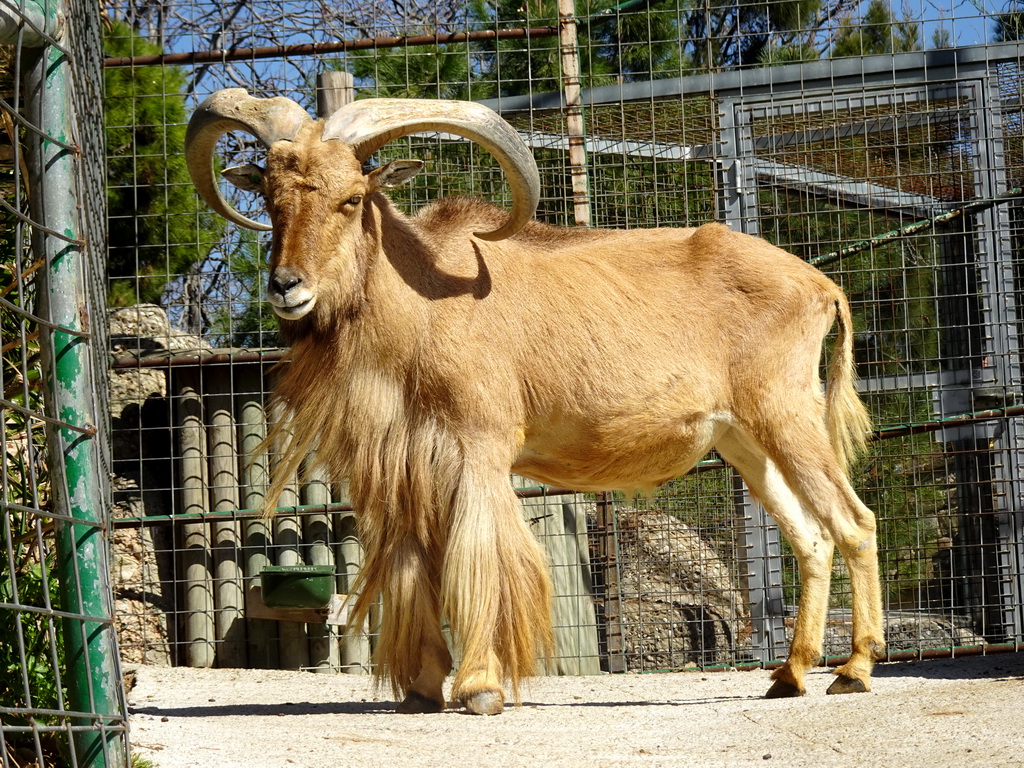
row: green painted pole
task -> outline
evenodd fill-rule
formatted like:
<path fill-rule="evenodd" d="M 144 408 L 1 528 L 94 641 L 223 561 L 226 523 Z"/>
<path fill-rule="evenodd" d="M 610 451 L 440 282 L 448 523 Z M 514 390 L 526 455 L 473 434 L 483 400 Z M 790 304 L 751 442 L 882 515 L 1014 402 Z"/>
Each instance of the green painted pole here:
<path fill-rule="evenodd" d="M 40 132 L 24 132 L 31 176 L 29 188 L 31 218 L 40 225 L 33 227 L 33 251 L 47 266 L 41 271 L 37 312 L 53 325 L 40 331 L 47 411 L 58 423 L 48 428 L 49 464 L 54 512 L 81 522 L 69 523 L 58 520 L 56 532 L 57 563 L 62 611 L 80 615 L 63 622 L 66 664 L 64 680 L 68 690 L 67 708 L 72 712 L 74 764 L 87 768 L 119 768 L 127 765 L 127 740 L 122 687 L 112 615 L 107 518 L 107 491 L 101 475 L 98 421 L 106 414 L 96 414 L 98 381 L 94 380 L 94 350 L 90 335 L 86 267 L 86 247 L 103 248 L 104 243 L 84 243 L 79 202 L 82 154 L 75 133 L 75 115 L 71 105 L 71 61 L 61 48 L 67 39 L 66 6 L 52 0 L 38 7 L 46 26 L 61 45 L 49 45 L 24 53 L 31 62 L 25 74 L 24 97 L 26 117 Z"/>

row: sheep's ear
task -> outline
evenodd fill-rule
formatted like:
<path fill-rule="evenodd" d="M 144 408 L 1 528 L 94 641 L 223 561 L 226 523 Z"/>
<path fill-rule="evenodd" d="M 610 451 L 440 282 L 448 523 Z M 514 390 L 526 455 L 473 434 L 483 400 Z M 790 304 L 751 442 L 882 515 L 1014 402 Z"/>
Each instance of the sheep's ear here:
<path fill-rule="evenodd" d="M 247 192 L 261 193 L 263 188 L 262 184 L 265 171 L 263 167 L 253 164 L 246 164 L 228 168 L 222 171 L 221 175 L 237 188 Z"/>
<path fill-rule="evenodd" d="M 394 160 L 369 173 L 370 184 L 372 189 L 384 189 L 396 187 L 406 182 L 415 176 L 423 166 L 423 162 L 418 160 Z"/>

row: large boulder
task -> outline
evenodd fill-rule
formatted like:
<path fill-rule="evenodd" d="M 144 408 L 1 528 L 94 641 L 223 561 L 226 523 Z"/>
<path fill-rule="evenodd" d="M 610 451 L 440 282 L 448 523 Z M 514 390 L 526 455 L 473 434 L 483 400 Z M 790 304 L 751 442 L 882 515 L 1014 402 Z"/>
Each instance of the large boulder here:
<path fill-rule="evenodd" d="M 680 669 L 688 666 L 731 663 L 749 642 L 749 613 L 732 571 L 716 550 L 693 529 L 673 516 L 660 512 L 625 508 L 618 512 L 618 568 L 622 630 L 627 668 L 634 671 Z"/>

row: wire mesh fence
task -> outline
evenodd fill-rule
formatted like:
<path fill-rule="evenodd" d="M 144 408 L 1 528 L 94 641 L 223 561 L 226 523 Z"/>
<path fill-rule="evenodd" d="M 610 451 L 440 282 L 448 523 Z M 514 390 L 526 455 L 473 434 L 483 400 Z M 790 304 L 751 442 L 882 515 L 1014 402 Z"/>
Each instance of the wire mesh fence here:
<path fill-rule="evenodd" d="M 126 658 L 142 662 L 368 671 L 375 640 L 372 625 L 344 632 L 344 601 L 361 560 L 357 526 L 344 489 L 321 478 L 294 484 L 273 523 L 258 516 L 275 456 L 256 450 L 265 432 L 270 368 L 281 360 L 276 330 L 261 302 L 267 241 L 227 226 L 197 202 L 181 158 L 185 121 L 196 101 L 219 87 L 243 85 L 258 95 L 285 94 L 316 110 L 316 76 L 331 71 L 351 74 L 350 99 L 376 95 L 475 99 L 491 105 L 516 127 L 538 160 L 544 189 L 539 217 L 551 223 L 611 227 L 694 226 L 714 220 L 760 235 L 816 264 L 844 286 L 854 305 L 861 387 L 879 431 L 853 475 L 861 496 L 878 514 L 888 644 L 893 656 L 1018 647 L 1024 640 L 1024 510 L 1019 297 L 1024 163 L 1020 9 L 953 5 L 912 16 L 886 3 L 822 3 L 817 13 L 796 19 L 798 3 L 702 9 L 672 2 L 554 7 L 553 3 L 470 5 L 455 0 L 439 4 L 312 7 L 271 4 L 108 4 L 103 14 L 107 189 L 89 157 L 101 143 L 95 110 L 100 16 L 74 5 L 71 42 L 44 41 L 71 63 L 77 134 L 51 133 L 15 95 L 33 66 L 28 26 L 11 33 L 3 109 L 10 152 L 3 162 L 7 252 L 3 280 L 5 574 L 0 574 L 0 610 L 16 674 L 0 710 L 5 742 L 41 755 L 51 734 L 63 734 L 74 765 L 123 757 L 123 714 L 118 691 L 64 678 L 62 668 L 115 671 L 108 607 L 88 602 L 87 570 L 104 570 L 103 517 L 75 504 L 78 467 L 87 466 L 99 500 L 114 477 L 117 619 Z M 520 481 L 524 514 L 547 547 L 554 574 L 557 657 L 548 671 L 569 674 L 772 662 L 784 657 L 799 587 L 794 561 L 777 531 L 730 468 L 713 458 L 643 500 L 614 494 L 581 495 Z M 413 212 L 440 195 L 471 194 L 505 202 L 506 184 L 490 156 L 451 136 L 429 133 L 388 145 L 378 159 L 419 156 L 428 167 L 394 200 Z M 103 448 L 104 374 L 86 354 L 70 401 L 43 401 L 38 380 L 60 381 L 68 352 L 107 345 L 103 295 L 111 306 L 113 454 Z M 29 245 L 29 228 L 57 254 L 83 253 L 82 303 L 40 302 L 46 271 Z M 276 601 L 263 574 L 271 566 L 310 566 L 310 581 L 326 576 L 326 608 Z M 850 649 L 849 588 L 837 561 L 824 653 L 837 657 Z M 56 227 L 48 185 L 65 193 L 77 183 L 81 235 Z M 95 212 L 104 199 L 109 206 L 109 282 L 101 285 Z M 58 155 L 38 180 L 25 184 L 36 143 Z M 223 157 L 249 161 L 260 153 L 235 135 L 221 147 Z M 69 567 L 64 554 L 92 547 L 92 557 Z M 60 159 L 76 164 L 65 180 L 52 170 Z M 259 217 L 259 200 L 235 198 Z"/>
<path fill-rule="evenodd" d="M 335 594 L 346 595 L 360 558 L 356 530 L 343 486 L 296 482 L 273 524 L 257 517 L 274 457 L 252 452 L 264 434 L 271 367 L 281 359 L 275 323 L 262 302 L 267 240 L 225 225 L 196 203 L 179 155 L 186 117 L 196 102 L 220 87 L 242 85 L 257 96 L 286 95 L 316 112 L 318 74 L 348 72 L 347 99 L 380 96 L 475 99 L 501 112 L 533 150 L 542 178 L 541 220 L 604 227 L 696 226 L 714 220 L 765 238 L 818 265 L 845 288 L 854 306 L 861 388 L 879 432 L 853 473 L 858 491 L 877 514 L 890 652 L 919 654 L 1024 642 L 1024 498 L 1021 494 L 1020 290 L 1021 76 L 1016 7 L 925 9 L 912 16 L 893 4 L 822 3 L 817 15 L 788 19 L 796 4 L 694 9 L 674 2 L 556 7 L 554 3 L 468 5 L 454 1 L 429 7 L 340 5 L 336 10 L 263 4 L 180 3 L 170 12 L 144 3 L 108 5 L 105 73 L 111 238 L 114 458 L 120 552 L 119 618 L 126 657 L 145 662 L 367 671 L 374 640 L 370 626 L 351 633 L 310 614 L 268 611 L 258 576 L 267 565 L 330 565 Z M 772 662 L 784 657 L 799 588 L 795 563 L 784 541 L 731 469 L 713 457 L 643 500 L 614 494 L 576 495 L 523 482 L 524 512 L 548 547 L 557 581 L 558 672 L 645 670 Z M 492 157 L 451 136 L 425 133 L 386 146 L 377 161 L 409 156 L 426 160 L 425 170 L 391 197 L 410 212 L 441 195 L 470 194 L 505 203 L 508 190 Z M 843 567 L 836 561 L 825 656 L 848 653 L 850 595 Z M 221 141 L 224 165 L 259 161 L 259 148 L 238 134 Z M 259 199 L 226 191 L 242 212 L 263 217 Z"/>
<path fill-rule="evenodd" d="M 107 518 L 110 506 L 104 305 L 105 219 L 99 77 L 100 18 L 83 3 L 0 4 L 0 185 L 3 235 L 0 241 L 0 335 L 3 427 L 0 442 L 3 451 L 0 544 L 0 763 L 4 766 L 98 766 L 127 764 L 126 715 L 112 615 Z"/>

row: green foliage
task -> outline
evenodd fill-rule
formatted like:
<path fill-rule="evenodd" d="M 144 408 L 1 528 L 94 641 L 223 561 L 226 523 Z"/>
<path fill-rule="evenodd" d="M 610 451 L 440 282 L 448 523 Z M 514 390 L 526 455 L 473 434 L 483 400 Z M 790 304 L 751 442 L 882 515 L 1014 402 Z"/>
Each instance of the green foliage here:
<path fill-rule="evenodd" d="M 577 25 L 580 84 L 585 87 L 678 75 L 682 67 L 677 16 L 646 8 L 625 13 L 608 13 L 607 17 L 593 18 L 617 5 L 607 0 L 577 3 L 577 17 L 584 20 Z M 489 83 L 496 95 L 509 96 L 532 92 L 557 91 L 564 85 L 559 37 L 532 38 L 527 44 L 519 40 L 486 42 L 479 45 L 482 54 L 479 80 Z M 517 0 L 498 0 L 494 3 L 476 2 L 473 13 L 478 20 L 513 28 L 557 24 L 557 3 L 553 0 L 543 0 L 539 3 L 522 3 Z"/>
<path fill-rule="evenodd" d="M 199 203 L 188 174 L 183 153 L 186 117 L 184 94 L 187 73 L 176 67 L 144 66 L 128 68 L 108 68 L 104 70 L 108 185 L 110 305 L 118 306 L 143 302 L 158 303 L 170 280 L 189 273 L 206 256 L 211 244 L 219 241 L 224 222 Z M 115 57 L 160 54 L 160 49 L 121 22 L 114 22 L 104 37 L 105 55 Z"/>
<path fill-rule="evenodd" d="M 598 18 L 580 26 L 580 45 L 588 58 L 597 57 L 604 62 L 602 67 L 589 66 L 592 71 L 604 70 L 618 81 L 627 82 L 679 75 L 682 67 L 682 52 L 678 42 L 678 23 L 675 15 L 657 11 L 654 3 L 649 3 L 646 10 L 612 14 L 607 18 Z M 594 2 L 583 6 L 581 13 L 588 16 L 600 14 L 616 3 Z"/>
<path fill-rule="evenodd" d="M 681 33 L 694 71 L 711 71 L 726 68 L 757 66 L 775 54 L 769 53 L 771 47 L 782 49 L 801 46 L 808 35 L 803 30 L 809 27 L 821 9 L 821 0 L 780 0 L 769 3 L 722 3 L 700 0 L 683 17 L 683 29 Z"/>
<path fill-rule="evenodd" d="M 268 346 L 267 338 L 275 338 L 278 326 L 275 317 L 267 308 L 263 296 L 263 287 L 266 279 L 265 260 L 260 246 L 258 233 L 250 230 L 238 229 L 239 241 L 226 260 L 227 270 L 232 276 L 234 297 L 229 297 L 226 307 L 211 319 L 209 332 L 216 340 L 216 344 L 225 346 L 249 348 Z"/>
<path fill-rule="evenodd" d="M 51 568 L 53 564 L 51 531 L 36 529 L 38 519 L 30 510 L 44 508 L 49 499 L 49 478 L 42 458 L 46 439 L 43 422 L 26 414 L 42 412 L 40 356 L 37 336 L 20 310 L 31 311 L 35 297 L 34 268 L 28 248 L 26 229 L 7 207 L 0 208 L 0 294 L 11 306 L 0 306 L 0 330 L 3 397 L 17 407 L 3 407 L 4 480 L 0 494 L 3 505 L 0 532 L 0 603 L 44 609 L 42 613 L 11 608 L 0 609 L 0 702 L 10 708 L 59 709 L 60 696 L 55 671 L 63 666 L 62 626 L 46 614 L 46 609 L 56 603 L 57 583 Z M 17 203 L 15 173 L 3 168 L 0 178 L 5 203 L 13 208 Z M 28 717 L 4 715 L 5 724 L 28 725 Z M 49 718 L 35 716 L 43 723 Z"/>
<path fill-rule="evenodd" d="M 855 22 L 848 17 L 841 24 L 831 52 L 832 57 L 857 56 L 914 51 L 922 48 L 919 24 L 905 18 L 898 21 L 893 15 L 886 0 L 871 0 L 862 18 Z"/>
<path fill-rule="evenodd" d="M 58 688 L 55 669 L 64 669 L 64 652 L 60 623 L 44 613 L 5 608 L 0 613 L 0 635 L 4 640 L 0 645 L 0 700 L 6 706 L 18 709 L 59 709 L 63 694 Z M 57 581 L 51 570 L 52 557 L 48 556 L 40 560 L 39 555 L 31 545 L 15 544 L 15 551 L 0 563 L 0 602 L 44 609 L 56 601 Z M 34 540 L 33 533 L 25 531 L 24 518 L 12 516 L 10 523 L 13 532 Z M 28 724 L 28 718 L 5 714 L 5 722 L 12 724 Z M 35 719 L 45 722 L 48 717 L 36 715 Z"/>
<path fill-rule="evenodd" d="M 952 31 L 947 27 L 943 26 L 934 29 L 932 34 L 931 47 L 934 49 L 944 49 L 953 47 Z"/>
<path fill-rule="evenodd" d="M 783 45 L 772 45 L 764 49 L 758 63 L 768 66 L 791 63 L 815 61 L 821 58 L 818 50 L 808 43 L 792 43 Z"/>
<path fill-rule="evenodd" d="M 998 14 L 995 18 L 995 25 L 993 39 L 996 42 L 1010 42 L 1024 39 L 1024 12 L 1017 10 L 1013 10 Z"/>
<path fill-rule="evenodd" d="M 470 61 L 468 47 L 464 43 L 424 48 L 396 48 L 356 52 L 350 59 L 356 83 L 372 97 L 407 98 L 467 99 L 482 97 L 477 93 L 471 94 Z M 340 69 L 345 65 L 336 59 L 328 65 Z"/>

